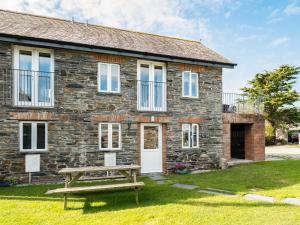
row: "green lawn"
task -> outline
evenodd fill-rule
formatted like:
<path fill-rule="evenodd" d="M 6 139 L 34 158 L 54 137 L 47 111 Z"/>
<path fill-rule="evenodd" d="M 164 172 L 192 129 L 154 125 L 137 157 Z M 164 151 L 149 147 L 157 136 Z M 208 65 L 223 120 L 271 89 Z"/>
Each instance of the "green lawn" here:
<path fill-rule="evenodd" d="M 245 193 L 258 193 L 275 197 L 279 200 L 285 197 L 300 197 L 300 161 L 294 160 L 263 162 L 238 166 L 227 170 L 194 175 L 169 176 L 170 181 L 166 184 L 159 185 L 147 178 L 140 178 L 146 183 L 146 187 L 140 193 L 140 205 L 136 207 L 133 191 L 127 191 L 70 196 L 68 204 L 69 210 L 63 211 L 63 200 L 61 196 L 49 196 L 43 194 L 48 190 L 63 185 L 50 185 L 4 188 L 0 188 L 0 224 L 66 224 L 101 224 L 105 225 L 110 224 L 116 225 L 121 224 L 142 224 L 149 225 L 162 224 L 166 225 L 185 224 L 209 224 L 213 225 L 226 224 L 254 225 L 259 224 L 267 225 L 288 224 L 295 225 L 300 223 L 300 206 L 293 206 L 280 203 L 266 203 L 244 200 L 241 195 Z M 169 187 L 174 182 L 198 185 L 203 188 L 216 188 L 230 190 L 239 195 L 234 197 L 226 196 L 215 196 L 199 193 L 195 190 L 185 190 Z"/>

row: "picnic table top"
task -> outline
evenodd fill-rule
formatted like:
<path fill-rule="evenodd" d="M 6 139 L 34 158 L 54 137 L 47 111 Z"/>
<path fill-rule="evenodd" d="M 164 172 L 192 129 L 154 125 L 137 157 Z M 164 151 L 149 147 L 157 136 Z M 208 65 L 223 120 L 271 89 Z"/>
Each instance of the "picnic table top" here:
<path fill-rule="evenodd" d="M 60 174 L 78 173 L 89 172 L 107 171 L 114 171 L 131 170 L 137 170 L 141 168 L 139 165 L 120 165 L 116 166 L 92 166 L 86 167 L 68 168 L 64 168 L 57 172 Z"/>

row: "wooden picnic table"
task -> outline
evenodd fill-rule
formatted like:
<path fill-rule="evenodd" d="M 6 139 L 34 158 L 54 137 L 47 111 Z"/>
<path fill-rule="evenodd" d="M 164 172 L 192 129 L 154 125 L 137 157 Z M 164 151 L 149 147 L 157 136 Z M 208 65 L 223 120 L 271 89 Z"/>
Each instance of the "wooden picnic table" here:
<path fill-rule="evenodd" d="M 58 173 L 63 175 L 66 177 L 65 182 L 65 188 L 59 188 L 54 190 L 50 190 L 45 194 L 56 194 L 60 193 L 64 194 L 64 209 L 68 208 L 67 207 L 67 193 L 93 192 L 100 191 L 110 190 L 125 189 L 135 189 L 136 202 L 138 205 L 138 189 L 144 186 L 144 182 L 137 182 L 137 172 L 142 168 L 138 165 L 125 165 L 121 166 L 101 166 L 89 167 L 69 168 L 65 168 L 61 169 Z M 103 185 L 99 185 L 79 187 L 71 187 L 73 183 L 77 181 L 86 173 L 108 172 L 112 172 L 112 171 L 121 173 L 124 177 L 128 179 L 128 183 L 115 184 Z M 120 176 L 105 176 L 107 177 L 100 177 L 109 179 L 120 178 Z"/>

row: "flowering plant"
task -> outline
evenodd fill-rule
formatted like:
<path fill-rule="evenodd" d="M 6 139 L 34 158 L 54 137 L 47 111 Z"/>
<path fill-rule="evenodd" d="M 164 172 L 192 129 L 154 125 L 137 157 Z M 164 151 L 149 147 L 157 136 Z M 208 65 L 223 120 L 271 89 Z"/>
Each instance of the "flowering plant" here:
<path fill-rule="evenodd" d="M 175 165 L 176 170 L 182 170 L 186 169 L 186 167 L 183 163 L 177 162 Z"/>

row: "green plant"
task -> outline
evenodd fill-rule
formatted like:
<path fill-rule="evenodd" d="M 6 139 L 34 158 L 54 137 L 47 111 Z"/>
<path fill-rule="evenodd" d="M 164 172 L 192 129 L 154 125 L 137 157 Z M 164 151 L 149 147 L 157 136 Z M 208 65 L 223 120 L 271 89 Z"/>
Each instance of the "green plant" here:
<path fill-rule="evenodd" d="M 11 176 L 4 179 L 4 180 L 8 182 L 12 185 L 15 185 L 19 183 L 19 179 L 18 178 L 14 176 Z"/>

